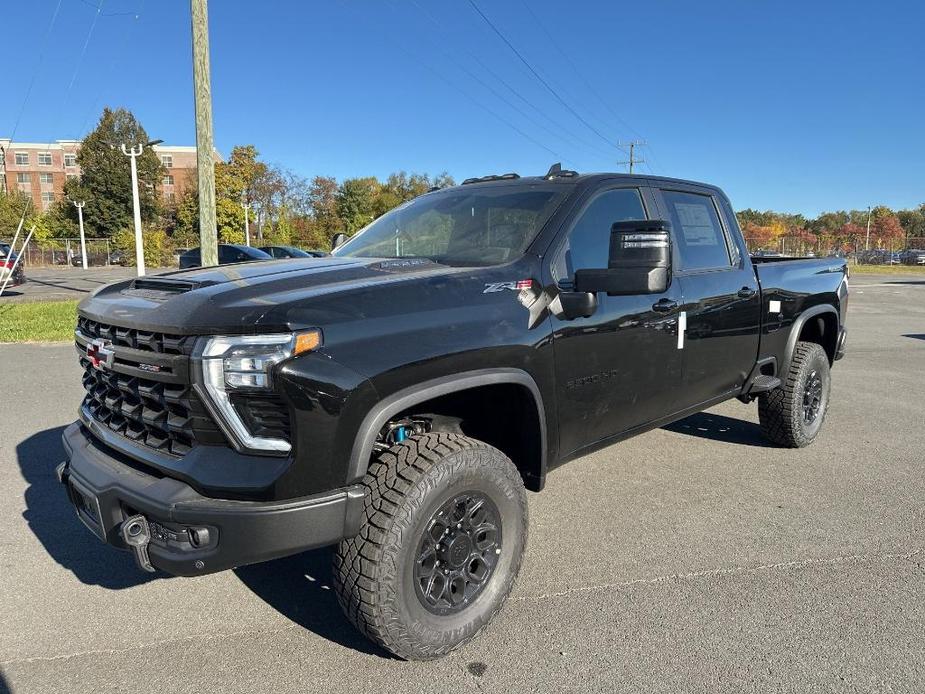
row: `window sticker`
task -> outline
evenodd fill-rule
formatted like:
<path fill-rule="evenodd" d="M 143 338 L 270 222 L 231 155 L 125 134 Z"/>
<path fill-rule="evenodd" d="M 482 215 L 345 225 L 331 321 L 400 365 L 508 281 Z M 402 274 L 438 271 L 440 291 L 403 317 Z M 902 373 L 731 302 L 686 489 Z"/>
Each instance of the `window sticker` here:
<path fill-rule="evenodd" d="M 675 202 L 675 207 L 685 241 L 688 246 L 715 246 L 718 242 L 718 236 L 708 210 L 704 205 L 695 203 L 685 203 Z"/>

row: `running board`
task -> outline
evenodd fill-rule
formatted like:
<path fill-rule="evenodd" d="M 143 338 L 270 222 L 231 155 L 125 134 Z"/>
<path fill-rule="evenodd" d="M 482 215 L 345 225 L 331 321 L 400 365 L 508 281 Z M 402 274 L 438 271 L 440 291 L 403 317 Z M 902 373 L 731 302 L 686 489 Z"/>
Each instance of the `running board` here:
<path fill-rule="evenodd" d="M 748 392 L 751 395 L 757 394 L 769 391 L 779 387 L 781 384 L 781 380 L 775 376 L 763 375 L 758 375 L 752 382 Z"/>

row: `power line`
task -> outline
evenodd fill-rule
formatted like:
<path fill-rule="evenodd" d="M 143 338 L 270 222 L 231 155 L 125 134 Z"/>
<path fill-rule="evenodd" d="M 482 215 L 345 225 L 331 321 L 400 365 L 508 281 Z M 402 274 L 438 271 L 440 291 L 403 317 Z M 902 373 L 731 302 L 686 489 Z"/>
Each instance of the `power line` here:
<path fill-rule="evenodd" d="M 456 85 L 431 64 L 425 61 L 417 59 L 401 45 L 393 42 L 393 46 L 403 53 L 413 61 L 429 70 L 442 81 L 465 97 L 474 104 L 488 113 L 534 144 L 548 152 L 558 159 L 567 159 L 530 135 L 501 115 L 473 97 L 467 92 Z M 344 6 L 349 8 L 352 13 L 354 9 L 345 1 Z M 355 16 L 363 16 L 355 12 Z"/>
<path fill-rule="evenodd" d="M 63 0 L 58 1 L 42 40 L 41 48 L 37 62 L 15 121 L 13 129 L 10 137 L 11 141 L 14 140 L 23 114 L 27 103 L 32 91 L 37 76 L 43 62 L 49 37 L 55 24 Z"/>
<path fill-rule="evenodd" d="M 609 145 L 619 149 L 619 147 L 613 143 L 596 128 L 577 112 L 571 105 L 567 103 L 551 85 L 547 82 L 506 37 L 479 8 L 473 0 L 468 0 L 469 3 L 480 16 L 547 90 L 568 110 L 581 122 L 605 142 Z"/>
<path fill-rule="evenodd" d="M 513 104 L 497 91 L 455 60 L 449 52 L 442 48 L 444 54 L 462 70 L 488 89 L 506 104 L 549 134 L 566 142 L 571 147 L 575 147 L 574 143 L 569 141 L 570 138 L 597 155 L 609 160 L 611 155 L 599 147 L 588 142 L 548 115 L 545 110 L 541 109 L 528 99 L 470 50 L 463 48 L 464 52 L 476 62 L 490 75 L 503 85 L 509 91 L 522 102 L 541 115 L 554 126 L 560 129 L 564 134 L 555 132 Z M 439 21 L 415 0 L 411 0 L 412 4 L 433 24 L 447 35 L 451 35 L 444 25 Z"/>
<path fill-rule="evenodd" d="M 529 14 L 549 40 L 552 45 L 556 48 L 558 54 L 564 57 L 574 72 L 589 90 L 611 115 L 612 117 L 620 123 L 636 137 L 641 137 L 641 134 L 637 131 L 608 104 L 585 76 L 579 69 L 568 53 L 563 49 L 533 10 L 527 0 L 521 0 L 521 2 Z"/>
<path fill-rule="evenodd" d="M 124 59 L 125 49 L 132 36 L 133 31 L 139 22 L 144 11 L 146 0 L 141 0 L 137 10 L 132 13 L 115 13 L 109 14 L 101 13 L 101 16 L 115 16 L 132 15 L 134 21 L 129 28 L 125 31 L 122 42 L 118 50 L 114 52 L 104 77 L 95 97 L 91 102 L 87 114 L 74 138 L 77 139 L 86 131 L 90 121 L 102 96 L 106 84 L 108 84 L 116 64 Z"/>

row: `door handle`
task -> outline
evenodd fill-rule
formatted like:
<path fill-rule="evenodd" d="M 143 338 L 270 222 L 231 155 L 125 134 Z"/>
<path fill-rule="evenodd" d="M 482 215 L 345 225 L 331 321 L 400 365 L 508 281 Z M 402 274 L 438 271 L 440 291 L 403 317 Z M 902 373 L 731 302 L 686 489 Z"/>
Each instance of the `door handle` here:
<path fill-rule="evenodd" d="M 755 289 L 747 286 L 743 286 L 737 293 L 737 297 L 745 299 L 753 297 L 757 293 Z"/>
<path fill-rule="evenodd" d="M 674 310 L 678 307 L 678 302 L 674 300 L 666 298 L 662 298 L 652 306 L 652 310 L 661 313 L 668 313 Z"/>

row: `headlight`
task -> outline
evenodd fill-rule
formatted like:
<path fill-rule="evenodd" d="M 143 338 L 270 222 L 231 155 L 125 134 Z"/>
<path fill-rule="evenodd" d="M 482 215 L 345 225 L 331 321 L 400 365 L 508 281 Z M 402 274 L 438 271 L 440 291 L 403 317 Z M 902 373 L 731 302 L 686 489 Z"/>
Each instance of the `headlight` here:
<path fill-rule="evenodd" d="M 272 390 L 273 366 L 295 355 L 313 350 L 321 345 L 322 337 L 319 329 L 296 333 L 213 337 L 209 339 L 202 352 L 202 373 L 204 386 L 208 396 L 222 420 L 245 448 L 286 453 L 292 448 L 290 442 L 282 439 L 254 436 L 247 428 L 231 401 L 231 393 L 257 393 Z"/>

